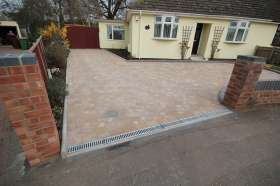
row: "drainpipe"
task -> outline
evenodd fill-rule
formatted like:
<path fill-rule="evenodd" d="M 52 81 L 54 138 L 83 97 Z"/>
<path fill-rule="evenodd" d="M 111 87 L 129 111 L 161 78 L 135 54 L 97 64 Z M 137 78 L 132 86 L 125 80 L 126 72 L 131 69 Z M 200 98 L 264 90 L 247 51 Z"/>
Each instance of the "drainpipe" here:
<path fill-rule="evenodd" d="M 139 23 L 139 30 L 138 45 L 138 55 L 139 61 L 141 58 L 141 52 L 140 54 L 141 50 L 140 51 L 141 43 L 141 31 L 142 17 L 142 10 L 140 10 L 140 16 L 139 20 L 140 18 Z"/>

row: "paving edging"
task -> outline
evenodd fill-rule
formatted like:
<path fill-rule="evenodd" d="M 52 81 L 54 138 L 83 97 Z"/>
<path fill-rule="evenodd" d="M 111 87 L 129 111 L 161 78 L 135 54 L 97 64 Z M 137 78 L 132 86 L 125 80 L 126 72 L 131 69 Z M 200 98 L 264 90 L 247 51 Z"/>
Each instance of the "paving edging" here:
<path fill-rule="evenodd" d="M 66 87 L 65 89 L 66 93 L 64 101 L 63 119 L 62 133 L 61 146 L 61 157 L 64 158 L 66 157 L 67 151 L 67 122 L 68 124 L 67 120 L 68 104 L 68 93 L 69 95 L 68 86 L 68 74 L 67 76 L 68 72 L 67 70 L 68 68 L 68 64 L 67 62 L 66 73 L 66 77 L 65 81 L 66 83 Z"/>
<path fill-rule="evenodd" d="M 225 108 L 211 112 L 203 113 L 196 116 L 193 116 L 175 121 L 166 123 L 159 124 L 151 127 L 125 133 L 119 135 L 98 139 L 91 140 L 86 143 L 70 146 L 67 145 L 67 118 L 63 124 L 63 137 L 66 137 L 62 141 L 62 153 L 61 151 L 62 158 L 72 157 L 73 156 L 92 151 L 94 151 L 106 148 L 134 140 L 145 137 L 162 133 L 167 131 L 176 129 L 182 127 L 191 127 L 204 121 L 224 116 L 233 113 L 230 109 Z M 66 116 L 68 115 L 63 115 Z"/>

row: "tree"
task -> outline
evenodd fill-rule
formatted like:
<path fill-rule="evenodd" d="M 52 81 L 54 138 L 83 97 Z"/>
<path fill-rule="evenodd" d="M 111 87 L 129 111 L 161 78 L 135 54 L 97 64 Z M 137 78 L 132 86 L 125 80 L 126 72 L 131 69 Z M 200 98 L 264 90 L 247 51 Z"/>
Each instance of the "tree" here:
<path fill-rule="evenodd" d="M 8 12 L 7 11 L 7 15 L 17 22 L 22 26 L 26 27 L 29 34 L 30 32 L 31 34 L 34 38 L 37 34 L 38 36 L 39 29 L 44 27 L 51 20 L 53 20 L 53 11 L 51 2 L 48 0 L 22 0 L 20 5 L 13 10 Z"/>
<path fill-rule="evenodd" d="M 121 10 L 123 10 L 127 8 L 127 0 L 99 0 L 100 7 L 102 8 L 102 12 L 104 17 L 107 19 L 115 19 L 119 12 L 120 14 Z"/>
<path fill-rule="evenodd" d="M 54 11 L 56 15 L 58 24 L 61 27 L 63 27 L 65 22 L 72 23 L 84 23 L 90 19 L 91 18 L 97 18 L 102 17 L 102 13 L 98 0 L 52 0 L 54 7 Z"/>
<path fill-rule="evenodd" d="M 82 13 L 83 12 L 85 18 L 88 19 L 89 17 L 98 18 L 102 17 L 103 15 L 102 16 L 102 11 L 99 3 L 98 0 L 81 0 L 80 2 L 81 2 Z"/>
<path fill-rule="evenodd" d="M 5 13 L 11 12 L 16 10 L 16 9 L 22 5 L 21 2 L 21 0 L 1 0 L 0 3 L 0 12 Z"/>
<path fill-rule="evenodd" d="M 58 22 L 58 23 L 61 29 L 64 25 L 64 21 L 63 6 L 64 8 L 63 0 L 53 0 L 54 6 L 55 8 L 54 9 L 58 19 L 57 18 Z"/>
<path fill-rule="evenodd" d="M 67 15 L 69 17 L 69 21 L 72 23 L 83 21 L 81 6 L 80 1 L 78 0 L 64 0 L 64 15 Z"/>

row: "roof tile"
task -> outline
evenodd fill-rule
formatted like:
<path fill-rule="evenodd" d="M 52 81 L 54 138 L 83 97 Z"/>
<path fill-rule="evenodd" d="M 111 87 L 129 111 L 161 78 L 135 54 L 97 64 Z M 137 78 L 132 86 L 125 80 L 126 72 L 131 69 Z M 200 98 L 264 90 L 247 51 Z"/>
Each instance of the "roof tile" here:
<path fill-rule="evenodd" d="M 175 12 L 190 13 L 199 14 L 214 15 L 233 16 L 253 18 L 263 19 L 267 19 L 271 20 L 275 22 L 280 22 L 280 4 L 279 0 L 218 0 L 172 0 L 174 1 L 168 0 L 142 0 L 138 2 L 140 3 L 135 3 L 129 7 L 132 9 L 143 10 Z"/>

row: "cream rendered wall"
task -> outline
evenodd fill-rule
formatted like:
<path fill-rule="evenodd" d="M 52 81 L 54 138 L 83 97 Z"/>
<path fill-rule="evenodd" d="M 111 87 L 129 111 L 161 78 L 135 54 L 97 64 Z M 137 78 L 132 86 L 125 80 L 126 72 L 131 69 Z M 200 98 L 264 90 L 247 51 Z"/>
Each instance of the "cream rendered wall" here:
<path fill-rule="evenodd" d="M 272 24 L 258 23 L 252 23 L 247 37 L 246 43 L 242 44 L 235 44 L 223 42 L 218 46 L 221 50 L 220 52 L 216 53 L 215 57 L 218 58 L 236 59 L 237 55 L 241 54 L 246 55 L 254 55 L 255 49 L 257 45 L 270 47 L 277 29 L 277 25 Z M 224 34 L 222 40 L 223 41 L 225 41 L 226 35 L 227 34 Z M 228 32 L 226 28 L 225 33 Z"/>
<path fill-rule="evenodd" d="M 125 23 L 113 23 L 103 22 L 99 22 L 99 34 L 100 48 L 115 49 L 126 49 L 128 45 L 129 35 L 128 29 L 128 25 Z M 120 26 L 120 25 L 125 27 L 125 40 L 111 40 L 107 38 L 107 25 L 116 25 Z"/>
<path fill-rule="evenodd" d="M 140 15 L 133 15 L 130 24 L 132 24 L 133 31 L 132 32 L 133 41 L 132 46 L 132 51 L 131 53 L 133 57 L 140 58 L 138 57 L 145 58 L 161 58 L 176 59 L 180 58 L 180 47 L 179 43 L 181 42 L 180 37 L 182 31 L 181 22 L 183 20 L 180 20 L 178 31 L 178 39 L 174 40 L 160 40 L 154 39 L 154 16 L 142 15 L 140 20 Z M 145 30 L 145 26 L 147 26 L 147 25 L 151 26 L 149 30 Z M 141 31 L 139 35 L 139 32 L 139 31 L 141 27 Z"/>
<path fill-rule="evenodd" d="M 19 38 L 22 38 L 22 36 L 18 25 L 17 22 L 13 21 L 0 21 L 0 27 L 3 26 L 9 26 L 16 27 Z"/>
<path fill-rule="evenodd" d="M 132 25 L 134 24 L 129 24 L 128 29 L 128 46 L 127 44 L 128 52 L 130 52 L 131 54 L 132 48 L 132 42 L 133 44 L 132 38 L 133 40 L 132 31 Z M 129 21 L 129 22 L 133 23 L 130 21 Z"/>
<path fill-rule="evenodd" d="M 229 59 L 234 59 L 238 55 L 253 55 L 256 45 L 266 46 L 270 46 L 274 36 L 277 28 L 276 24 L 261 23 L 253 22 L 251 23 L 251 27 L 247 39 L 247 43 L 241 44 L 226 43 L 225 39 L 230 21 L 228 20 L 224 20 L 205 18 L 180 17 L 178 30 L 177 39 L 173 40 L 160 40 L 154 39 L 154 27 L 155 15 L 141 15 L 141 20 L 139 14 L 135 14 L 131 16 L 130 25 L 132 29 L 131 48 L 131 53 L 133 57 L 139 58 L 156 58 L 177 59 L 181 59 L 180 52 L 180 44 L 182 36 L 182 30 L 183 26 L 192 26 L 193 30 L 191 35 L 189 44 L 190 48 L 187 53 L 186 57 L 189 58 L 191 55 L 191 51 L 194 39 L 197 22 L 198 23 L 212 24 L 210 30 L 208 30 L 209 34 L 208 41 L 206 44 L 206 49 L 205 49 L 203 57 L 210 58 L 211 50 L 211 44 L 214 33 L 215 26 L 224 26 L 225 28 L 219 47 L 218 48 L 222 50 L 216 54 L 214 58 Z M 145 31 L 145 26 L 150 25 L 150 29 Z M 139 30 L 141 31 L 139 35 Z"/>
<path fill-rule="evenodd" d="M 131 56 L 138 58 L 140 56 L 138 55 L 139 49 L 138 51 L 139 47 L 139 29 L 140 21 L 138 20 L 139 16 L 137 15 L 133 15 L 130 20 L 129 24 L 131 27 Z"/>

